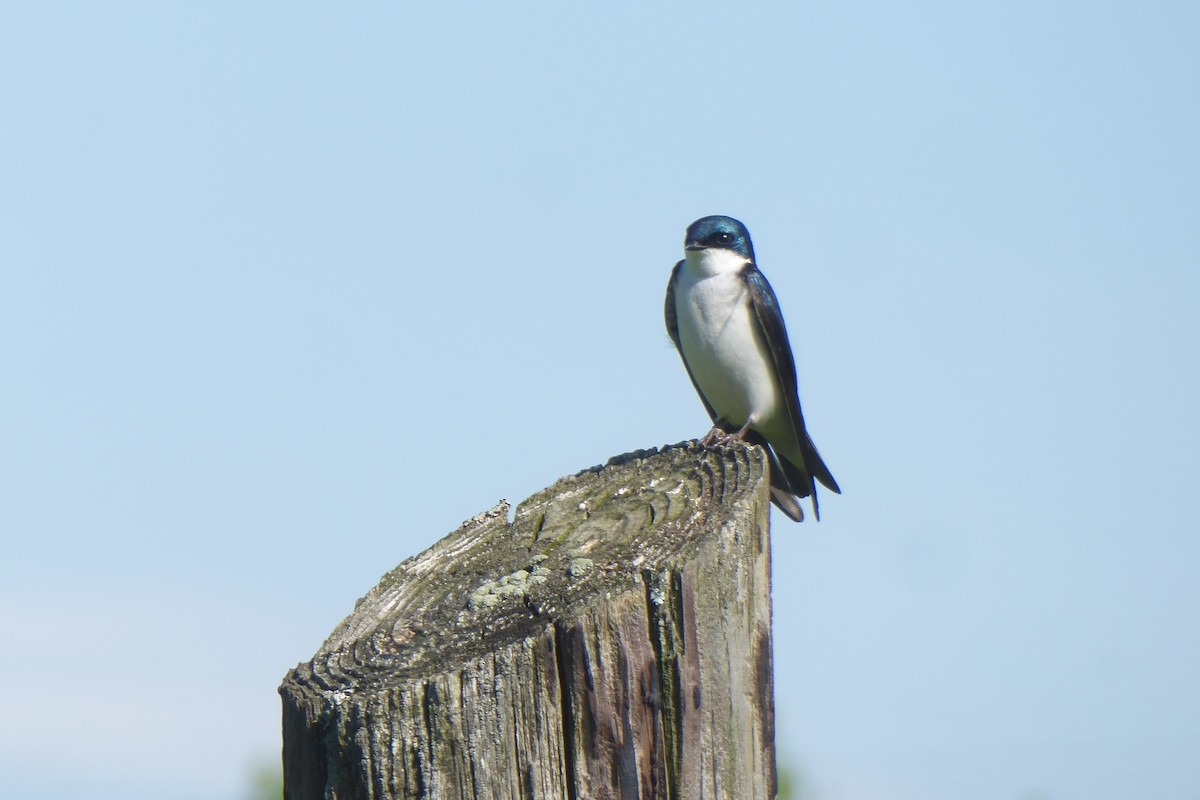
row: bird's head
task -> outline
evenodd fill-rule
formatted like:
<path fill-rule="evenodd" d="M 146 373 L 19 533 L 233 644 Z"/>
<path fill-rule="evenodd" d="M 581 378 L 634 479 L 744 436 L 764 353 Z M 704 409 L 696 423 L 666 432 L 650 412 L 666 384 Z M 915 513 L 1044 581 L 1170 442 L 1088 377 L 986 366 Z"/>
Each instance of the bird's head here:
<path fill-rule="evenodd" d="M 708 250 L 723 250 L 730 251 L 749 261 L 754 261 L 754 252 L 749 232 L 741 222 L 728 216 L 715 215 L 701 218 L 692 223 L 687 229 L 685 236 L 685 250 L 688 254 Z"/>

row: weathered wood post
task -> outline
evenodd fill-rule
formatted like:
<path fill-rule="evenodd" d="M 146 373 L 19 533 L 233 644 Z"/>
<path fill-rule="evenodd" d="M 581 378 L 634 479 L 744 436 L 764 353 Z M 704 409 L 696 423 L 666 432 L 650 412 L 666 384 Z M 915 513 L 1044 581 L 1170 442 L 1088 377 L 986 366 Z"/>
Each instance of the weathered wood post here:
<path fill-rule="evenodd" d="M 507 503 L 466 522 L 431 548 L 399 565 L 360 601 L 313 657 L 287 674 L 283 684 L 283 752 L 286 800 L 431 798 L 532 800 L 653 799 L 765 800 L 775 795 L 768 482 L 761 450 L 744 446 L 708 449 L 690 444 L 616 457 L 608 465 L 565 478 L 518 505 L 510 524 Z"/>

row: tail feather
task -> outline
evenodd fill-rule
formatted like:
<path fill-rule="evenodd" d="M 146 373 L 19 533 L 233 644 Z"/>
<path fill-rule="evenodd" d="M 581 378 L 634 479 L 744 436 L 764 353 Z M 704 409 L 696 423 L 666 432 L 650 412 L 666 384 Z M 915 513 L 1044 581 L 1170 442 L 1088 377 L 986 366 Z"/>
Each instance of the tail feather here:
<path fill-rule="evenodd" d="M 819 521 L 819 507 L 814 479 L 810 474 L 793 464 L 786 458 L 780 456 L 779 461 L 783 472 L 794 493 L 799 497 L 810 497 L 813 510 L 814 518 Z"/>
<path fill-rule="evenodd" d="M 778 456 L 763 437 L 756 431 L 751 430 L 745 435 L 746 440 L 763 448 L 768 457 L 772 502 L 787 516 L 798 523 L 804 520 L 804 512 L 797 499 L 809 496 L 811 479 L 806 483 L 802 482 L 796 483 L 789 472 L 790 464 Z M 814 512 L 816 507 L 814 502 Z"/>
<path fill-rule="evenodd" d="M 772 484 L 770 489 L 772 502 L 787 516 L 795 522 L 802 522 L 804 519 L 804 513 L 802 508 L 794 495 Z"/>
<path fill-rule="evenodd" d="M 765 448 L 769 455 L 771 475 L 772 497 L 778 507 L 793 520 L 801 521 L 803 516 L 796 498 L 811 498 L 814 520 L 820 520 L 816 485 L 818 481 L 830 491 L 841 494 L 840 488 L 809 438 L 806 434 L 800 450 L 805 464 L 797 465 L 775 452 L 759 432 L 750 430 L 745 438 Z"/>
<path fill-rule="evenodd" d="M 805 463 L 815 479 L 831 491 L 838 494 L 842 493 L 840 487 L 823 461 L 810 437 L 805 433 L 803 447 Z"/>

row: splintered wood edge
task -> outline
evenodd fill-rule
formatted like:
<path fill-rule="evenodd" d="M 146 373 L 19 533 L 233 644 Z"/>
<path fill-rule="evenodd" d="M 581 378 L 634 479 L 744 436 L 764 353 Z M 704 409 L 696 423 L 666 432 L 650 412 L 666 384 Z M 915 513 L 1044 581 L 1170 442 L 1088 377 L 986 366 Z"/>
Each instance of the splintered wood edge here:
<path fill-rule="evenodd" d="M 299 665 L 286 676 L 282 691 L 336 698 L 441 672 L 545 630 L 582 607 L 634 588 L 646 573 L 671 569 L 682 562 L 758 493 L 767 493 L 766 462 L 760 449 L 743 445 L 709 448 L 691 442 L 652 450 L 629 453 L 559 481 L 518 504 L 510 524 L 506 502 L 472 518 L 425 551 L 402 562 L 360 601 L 309 662 Z"/>

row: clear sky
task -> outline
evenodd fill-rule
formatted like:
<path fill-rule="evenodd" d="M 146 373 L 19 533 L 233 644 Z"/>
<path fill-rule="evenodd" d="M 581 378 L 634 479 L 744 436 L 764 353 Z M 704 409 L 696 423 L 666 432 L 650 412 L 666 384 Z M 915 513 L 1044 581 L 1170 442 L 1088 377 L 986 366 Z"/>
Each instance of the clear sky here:
<path fill-rule="evenodd" d="M 251 765 L 279 752 L 278 682 L 308 656 L 380 575 L 478 512 L 620 453 L 702 435 L 708 421 L 662 328 L 662 294 L 688 222 L 718 212 L 744 220 L 788 319 L 811 434 L 846 493 L 824 498 L 820 525 L 774 520 L 778 746 L 807 800 L 1200 799 L 1200 459 L 1200 5 L 1193 2 L 498 3 L 392 3 L 9 3 L 0 14 L 0 676 L 0 772 L 11 797 L 237 800 Z"/>

